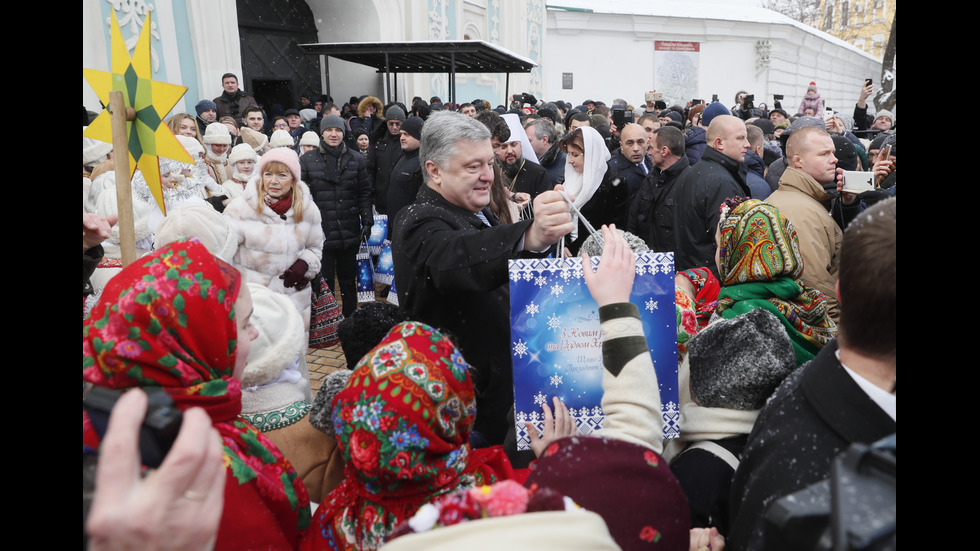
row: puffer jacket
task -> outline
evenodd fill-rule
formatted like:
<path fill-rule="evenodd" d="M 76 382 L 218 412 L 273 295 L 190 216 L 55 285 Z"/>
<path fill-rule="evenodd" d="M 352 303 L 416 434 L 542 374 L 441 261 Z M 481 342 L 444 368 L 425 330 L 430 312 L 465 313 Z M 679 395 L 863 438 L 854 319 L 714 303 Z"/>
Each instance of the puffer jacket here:
<path fill-rule="evenodd" d="M 685 153 L 689 160 L 691 165 L 693 165 L 700 161 L 702 155 L 707 145 L 706 140 L 706 129 L 696 126 L 685 130 L 684 134 L 685 140 Z"/>
<path fill-rule="evenodd" d="M 342 144 L 336 151 L 331 151 L 322 141 L 319 147 L 300 156 L 301 178 L 309 187 L 313 200 L 320 211 L 325 250 L 337 250 L 350 248 L 359 241 L 361 226 L 369 227 L 373 225 L 372 198 L 372 187 L 363 156 Z"/>

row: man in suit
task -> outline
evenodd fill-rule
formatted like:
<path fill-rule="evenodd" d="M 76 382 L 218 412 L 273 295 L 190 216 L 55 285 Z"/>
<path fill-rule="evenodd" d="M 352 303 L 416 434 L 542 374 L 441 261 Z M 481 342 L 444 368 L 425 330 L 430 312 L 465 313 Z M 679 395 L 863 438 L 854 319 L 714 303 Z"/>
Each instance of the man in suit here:
<path fill-rule="evenodd" d="M 507 414 L 514 403 L 510 353 L 508 260 L 522 256 L 541 256 L 573 228 L 569 206 L 557 191 L 544 191 L 533 201 L 534 219 L 501 225 L 488 208 L 496 159 L 489 129 L 476 119 L 452 111 L 438 111 L 426 119 L 419 152 L 424 181 L 412 207 L 403 209 L 394 221 L 392 252 L 399 303 L 414 319 L 449 331 L 457 338 L 460 352 L 470 367 L 477 395 L 477 416 L 474 429 L 491 444 L 502 444 L 508 428 Z"/>
<path fill-rule="evenodd" d="M 620 132 L 620 147 L 612 154 L 609 163 L 620 175 L 624 177 L 628 186 L 631 202 L 639 190 L 642 182 L 653 168 L 652 161 L 647 154 L 648 134 L 644 127 L 635 123 L 628 123 Z"/>

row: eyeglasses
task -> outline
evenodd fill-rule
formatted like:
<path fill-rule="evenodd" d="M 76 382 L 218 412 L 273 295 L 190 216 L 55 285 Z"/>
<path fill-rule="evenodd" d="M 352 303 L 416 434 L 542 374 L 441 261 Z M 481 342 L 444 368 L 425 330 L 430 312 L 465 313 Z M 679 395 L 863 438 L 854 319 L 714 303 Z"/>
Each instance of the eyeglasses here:
<path fill-rule="evenodd" d="M 278 123 L 274 125 L 274 128 L 281 129 L 289 128 L 287 127 L 289 126 L 285 123 Z"/>

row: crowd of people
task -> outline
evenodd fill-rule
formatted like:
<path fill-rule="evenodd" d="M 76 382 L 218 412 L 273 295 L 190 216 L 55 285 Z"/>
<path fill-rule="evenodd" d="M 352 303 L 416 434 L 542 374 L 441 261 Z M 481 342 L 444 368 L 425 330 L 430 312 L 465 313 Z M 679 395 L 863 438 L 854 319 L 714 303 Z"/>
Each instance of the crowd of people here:
<path fill-rule="evenodd" d="M 415 97 L 409 105 L 365 95 L 338 105 L 328 96 L 306 91 L 294 106 L 261 106 L 230 73 L 221 77 L 222 94 L 165 120 L 194 163 L 160 157 L 163 210 L 139 170 L 132 179 L 134 228 L 120 230 L 112 145 L 83 138 L 83 380 L 86 397 L 96 386 L 122 391 L 105 427 L 87 405 L 83 412 L 85 542 L 91 549 L 496 549 L 509 545 L 572 549 L 774 550 L 788 541 L 770 512 L 780 499 L 832 478 L 831 463 L 855 444 L 875 445 L 896 434 L 896 126 L 893 112 L 868 113 L 872 84 L 862 83 L 850 112 L 828 110 L 811 81 L 795 114 L 740 90 L 733 106 L 697 100 L 669 106 L 652 91 L 637 108 L 622 99 L 571 103 L 519 94 L 495 108 L 483 99 L 456 105 Z M 580 257 L 590 267 L 589 255 L 602 255 L 597 267 L 583 270 L 586 285 L 598 308 L 602 350 L 603 428 L 586 435 L 557 396 L 541 404 L 544 432 L 532 428 L 531 451 L 518 451 L 515 432 L 508 264 L 512 259 Z M 680 437 L 665 440 L 659 387 L 637 305 L 630 303 L 638 253 L 648 250 L 674 254 Z M 343 305 L 338 335 L 347 363 L 312 392 L 307 361 L 316 281 Z M 356 257 L 379 219 L 385 219 L 395 278 L 373 302 L 358 298 Z M 161 389 L 183 415 L 180 431 L 159 468 L 141 467 L 145 431 L 157 399 L 144 396 Z M 133 231 L 138 259 L 124 265 L 120 231 Z M 879 535 L 894 546 L 894 524 Z"/>

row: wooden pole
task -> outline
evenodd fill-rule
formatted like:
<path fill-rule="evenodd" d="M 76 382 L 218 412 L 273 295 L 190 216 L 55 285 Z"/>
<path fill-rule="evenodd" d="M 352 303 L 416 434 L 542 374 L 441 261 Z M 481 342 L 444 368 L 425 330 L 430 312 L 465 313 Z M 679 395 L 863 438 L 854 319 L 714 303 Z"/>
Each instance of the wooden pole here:
<path fill-rule="evenodd" d="M 120 236 L 121 260 L 124 267 L 136 260 L 134 217 L 130 176 L 127 125 L 127 121 L 135 121 L 135 110 L 126 106 L 122 91 L 110 91 L 109 96 L 109 109 L 111 121 L 113 156 L 115 168 L 118 215 L 118 224 Z"/>

